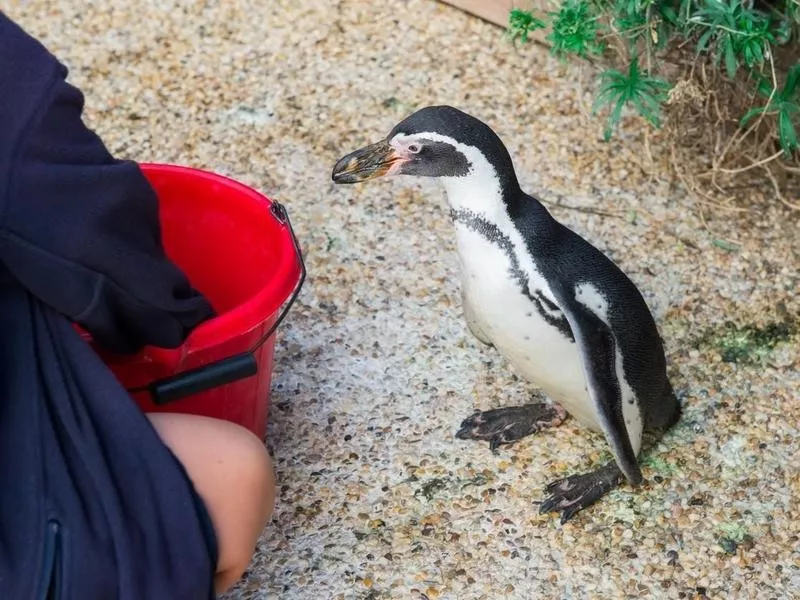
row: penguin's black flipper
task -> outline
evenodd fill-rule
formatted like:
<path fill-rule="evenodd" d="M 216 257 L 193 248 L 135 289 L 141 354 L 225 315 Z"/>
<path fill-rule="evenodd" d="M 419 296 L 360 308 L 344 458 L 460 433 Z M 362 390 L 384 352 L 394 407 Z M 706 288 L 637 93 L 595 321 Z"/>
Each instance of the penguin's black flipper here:
<path fill-rule="evenodd" d="M 599 424 L 611 449 L 620 470 L 631 485 L 638 485 L 643 478 L 630 437 L 623 410 L 623 399 L 617 369 L 617 350 L 615 337 L 602 312 L 605 300 L 593 286 L 585 291 L 579 286 L 570 294 L 557 286 L 553 286 L 553 291 L 559 305 L 569 324 L 579 351 L 587 383 L 587 390 L 597 412 Z M 589 296 L 598 310 L 597 314 L 590 305 L 589 299 L 582 296 Z"/>

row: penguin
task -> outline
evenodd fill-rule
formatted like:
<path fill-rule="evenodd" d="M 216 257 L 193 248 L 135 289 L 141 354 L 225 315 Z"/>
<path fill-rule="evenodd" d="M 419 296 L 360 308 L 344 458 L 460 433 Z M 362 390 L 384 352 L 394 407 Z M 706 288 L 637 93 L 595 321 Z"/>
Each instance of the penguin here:
<path fill-rule="evenodd" d="M 546 498 L 540 503 L 540 513 L 560 512 L 562 524 L 625 481 L 635 488 L 644 482 L 639 462 L 645 432 L 660 437 L 681 418 L 680 404 L 667 375 L 664 345 L 653 316 L 637 287 L 610 258 L 578 234 L 556 220 L 537 198 L 522 191 L 509 153 L 499 136 L 484 122 L 452 106 L 426 106 L 403 119 L 385 138 L 341 157 L 332 170 L 332 181 L 337 184 L 354 184 L 381 177 L 400 175 L 438 178 L 443 185 L 456 235 L 463 311 L 469 331 L 482 343 L 493 346 L 522 378 L 544 392 L 547 401 L 476 412 L 462 422 L 456 438 L 488 441 L 492 450 L 563 422 L 568 413 L 585 427 L 603 435 L 614 459 L 591 472 L 566 476 L 545 486 Z"/>

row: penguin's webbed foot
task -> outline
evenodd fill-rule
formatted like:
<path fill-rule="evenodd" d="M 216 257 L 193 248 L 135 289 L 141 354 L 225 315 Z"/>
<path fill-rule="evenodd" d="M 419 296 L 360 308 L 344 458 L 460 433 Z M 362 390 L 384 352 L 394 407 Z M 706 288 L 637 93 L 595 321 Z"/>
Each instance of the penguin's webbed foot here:
<path fill-rule="evenodd" d="M 546 492 L 550 495 L 540 506 L 540 513 L 544 513 L 560 511 L 562 525 L 576 513 L 594 503 L 607 493 L 619 485 L 623 478 L 622 473 L 614 462 L 607 464 L 593 472 L 577 475 L 573 475 L 550 483 L 546 488 Z"/>
<path fill-rule="evenodd" d="M 558 426 L 566 417 L 566 412 L 561 406 L 536 403 L 519 406 L 502 408 L 485 411 L 478 411 L 463 421 L 456 435 L 457 439 L 465 439 L 488 440 L 492 451 L 504 444 L 510 444 L 544 428 Z"/>

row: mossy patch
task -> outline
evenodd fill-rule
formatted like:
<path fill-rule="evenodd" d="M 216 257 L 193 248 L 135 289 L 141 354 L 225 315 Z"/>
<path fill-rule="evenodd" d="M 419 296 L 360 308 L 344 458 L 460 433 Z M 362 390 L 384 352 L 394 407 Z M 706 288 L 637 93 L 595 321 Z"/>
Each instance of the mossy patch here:
<path fill-rule="evenodd" d="M 722 523 L 719 527 L 721 533 L 726 537 L 738 543 L 742 542 L 748 534 L 747 528 L 743 524 L 730 522 L 731 523 Z"/>
<path fill-rule="evenodd" d="M 753 539 L 745 526 L 739 523 L 722 523 L 719 528 L 721 534 L 718 539 L 719 546 L 728 554 L 733 554 L 739 546 L 750 547 L 753 543 Z"/>
<path fill-rule="evenodd" d="M 677 468 L 672 463 L 668 462 L 661 458 L 656 456 L 647 456 L 642 462 L 642 466 L 646 467 L 652 470 L 656 475 L 667 476 L 674 474 Z"/>
<path fill-rule="evenodd" d="M 779 345 L 787 343 L 800 334 L 800 319 L 773 320 L 765 323 L 752 323 L 737 324 L 729 320 L 720 326 L 714 326 L 693 333 L 685 331 L 688 346 L 698 350 L 717 351 L 724 362 L 746 364 L 762 364 L 767 361 Z"/>
<path fill-rule="evenodd" d="M 731 322 L 727 322 L 714 338 L 713 343 L 719 351 L 724 362 L 735 363 L 759 363 L 764 361 L 772 352 L 779 343 L 789 341 L 797 331 L 797 325 L 784 322 L 774 322 L 761 326 L 750 324 L 739 326 Z"/>

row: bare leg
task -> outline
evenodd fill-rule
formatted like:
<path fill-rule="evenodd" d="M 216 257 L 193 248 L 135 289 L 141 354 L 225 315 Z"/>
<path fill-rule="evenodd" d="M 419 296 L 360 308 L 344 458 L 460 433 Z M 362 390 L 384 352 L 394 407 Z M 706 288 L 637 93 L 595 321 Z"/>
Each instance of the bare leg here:
<path fill-rule="evenodd" d="M 275 498 L 275 486 L 272 462 L 263 443 L 246 429 L 226 421 L 185 414 L 150 413 L 149 417 L 160 437 L 182 463 L 193 482 L 198 493 L 205 503 L 217 535 L 219 550 L 215 585 L 217 593 L 222 593 L 237 581 L 250 563 L 258 538 L 272 515 Z"/>
<path fill-rule="evenodd" d="M 561 406 L 537 403 L 520 406 L 495 409 L 481 412 L 477 412 L 462 422 L 456 437 L 460 439 L 469 439 L 488 440 L 490 444 L 490 449 L 494 450 L 501 445 L 511 443 L 536 432 L 543 428 L 558 426 L 566 417 L 566 412 Z"/>

